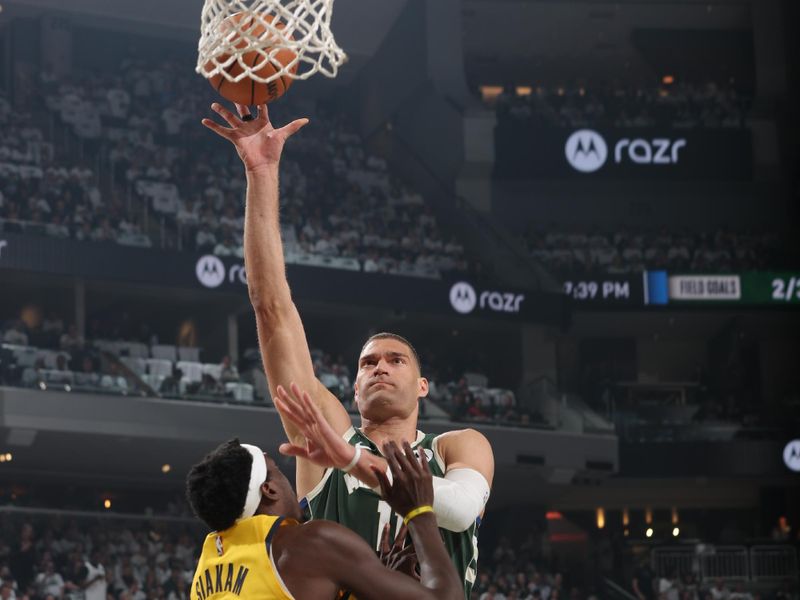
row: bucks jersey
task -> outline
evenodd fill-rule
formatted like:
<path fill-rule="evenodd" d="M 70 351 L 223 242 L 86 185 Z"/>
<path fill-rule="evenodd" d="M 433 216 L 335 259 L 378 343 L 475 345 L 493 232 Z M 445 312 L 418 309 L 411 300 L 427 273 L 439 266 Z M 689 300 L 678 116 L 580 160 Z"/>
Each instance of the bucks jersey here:
<path fill-rule="evenodd" d="M 265 515 L 257 515 L 250 518 L 241 520 L 225 531 L 211 533 L 205 538 L 200 559 L 191 585 L 190 600 L 233 600 L 239 598 L 265 600 L 292 600 L 292 595 L 285 586 L 273 562 L 271 540 L 280 526 L 297 524 L 295 520 Z"/>
<path fill-rule="evenodd" d="M 380 537 L 386 523 L 390 523 L 390 529 L 394 536 L 403 524 L 402 517 L 395 514 L 389 505 L 377 494 L 355 477 L 333 468 L 326 470 L 321 481 L 301 502 L 309 518 L 335 521 L 354 531 L 378 551 L 380 544 Z M 477 557 L 477 533 L 479 519 L 464 532 L 456 532 L 440 529 L 447 550 L 464 583 L 465 597 L 469 598 L 476 575 Z M 443 477 L 445 473 L 445 465 L 437 449 L 437 436 L 417 432 L 417 440 L 410 445 L 425 452 L 433 475 Z M 350 428 L 343 436 L 348 443 L 380 456 L 376 446 L 360 431 Z"/>

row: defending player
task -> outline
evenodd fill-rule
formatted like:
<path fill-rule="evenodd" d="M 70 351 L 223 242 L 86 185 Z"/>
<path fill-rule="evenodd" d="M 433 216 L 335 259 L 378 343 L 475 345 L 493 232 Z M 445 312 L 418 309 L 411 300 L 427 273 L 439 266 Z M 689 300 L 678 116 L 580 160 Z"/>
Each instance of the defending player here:
<path fill-rule="evenodd" d="M 489 494 L 494 471 L 493 453 L 487 439 L 476 430 L 465 429 L 434 436 L 417 431 L 419 399 L 428 395 L 428 381 L 421 375 L 418 355 L 409 342 L 396 334 L 379 334 L 367 340 L 360 355 L 354 391 L 362 422 L 360 429 L 354 429 L 349 416 L 339 400 L 316 379 L 301 319 L 293 302 L 286 277 L 279 221 L 278 165 L 285 141 L 309 121 L 301 119 L 274 130 L 264 105 L 255 119 L 246 107 L 237 105 L 238 116 L 217 103 L 211 107 L 228 122 L 230 129 L 205 118 L 203 124 L 233 144 L 245 166 L 248 186 L 244 239 L 249 294 L 256 316 L 260 347 L 273 397 L 279 384 L 287 388 L 293 382 L 309 392 L 330 426 L 353 448 L 345 469 L 331 468 L 323 461 L 315 465 L 314 456 L 301 452 L 306 440 L 295 423 L 281 414 L 284 429 L 293 445 L 290 451 L 297 455 L 296 483 L 298 495 L 303 498 L 312 517 L 336 521 L 347 526 L 377 548 L 384 525 L 388 522 L 395 533 L 402 523 L 380 496 L 372 466 L 387 467 L 378 449 L 387 441 L 413 440 L 412 446 L 435 458 L 430 464 L 434 475 L 434 505 L 447 549 L 462 577 L 467 598 L 476 574 L 478 524 Z"/>
<path fill-rule="evenodd" d="M 302 513 L 291 485 L 269 456 L 256 447 L 231 440 L 221 446 L 192 468 L 187 479 L 187 496 L 194 511 L 213 531 L 206 537 L 191 588 L 191 600 L 246 598 L 250 600 L 313 600 L 345 598 L 353 591 L 359 599 L 404 600 L 409 598 L 446 599 L 454 600 L 462 597 L 462 585 L 441 541 L 431 506 L 433 498 L 432 479 L 426 460 L 417 460 L 407 442 L 402 450 L 393 443 L 385 445 L 384 450 L 395 474 L 394 483 L 389 483 L 380 472 L 382 494 L 394 509 L 405 516 L 420 564 L 420 581 L 383 566 L 371 548 L 353 532 L 338 524 L 322 520 L 300 524 Z"/>

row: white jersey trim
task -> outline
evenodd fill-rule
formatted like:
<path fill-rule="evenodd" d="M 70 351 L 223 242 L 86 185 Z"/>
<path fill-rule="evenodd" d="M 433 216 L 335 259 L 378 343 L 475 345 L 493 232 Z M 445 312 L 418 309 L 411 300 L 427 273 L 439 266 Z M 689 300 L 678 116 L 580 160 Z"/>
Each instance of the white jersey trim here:
<path fill-rule="evenodd" d="M 444 475 L 446 472 L 446 465 L 439 451 L 438 446 L 440 436 L 437 436 L 432 440 L 431 447 L 433 454 L 435 461 Z"/>

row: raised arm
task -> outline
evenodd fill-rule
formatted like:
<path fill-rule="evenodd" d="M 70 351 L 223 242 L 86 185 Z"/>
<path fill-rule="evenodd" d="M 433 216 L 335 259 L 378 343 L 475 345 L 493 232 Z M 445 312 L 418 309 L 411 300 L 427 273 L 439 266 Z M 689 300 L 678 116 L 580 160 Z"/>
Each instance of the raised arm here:
<path fill-rule="evenodd" d="M 247 180 L 247 190 L 244 233 L 244 250 L 250 300 L 255 313 L 261 354 L 273 397 L 278 385 L 288 386 L 293 380 L 306 389 L 333 427 L 342 434 L 351 426 L 347 412 L 336 397 L 327 390 L 316 378 L 302 322 L 292 298 L 286 274 L 279 222 L 279 162 L 286 140 L 308 123 L 308 119 L 298 119 L 276 130 L 270 122 L 266 105 L 259 106 L 259 116 L 252 118 L 247 107 L 237 105 L 238 116 L 216 102 L 212 107 L 231 127 L 224 127 L 209 119 L 202 120 L 204 125 L 234 145 L 245 167 Z M 322 470 L 308 461 L 298 460 L 296 485 L 301 496 L 314 487 L 322 476 Z M 299 443 L 303 439 L 295 426 L 280 415 L 288 438 Z"/>

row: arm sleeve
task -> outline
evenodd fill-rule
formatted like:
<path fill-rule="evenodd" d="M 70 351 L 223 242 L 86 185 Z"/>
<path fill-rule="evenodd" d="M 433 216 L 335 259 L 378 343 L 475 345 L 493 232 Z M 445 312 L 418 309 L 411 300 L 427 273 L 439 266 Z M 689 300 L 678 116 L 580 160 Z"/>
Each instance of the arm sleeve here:
<path fill-rule="evenodd" d="M 443 478 L 433 476 L 434 498 L 433 506 L 439 527 L 456 532 L 461 532 L 467 530 L 481 514 L 489 497 L 490 491 L 489 485 L 485 478 L 476 470 L 468 468 L 461 468 L 448 471 Z"/>

